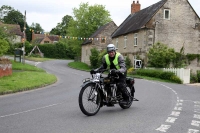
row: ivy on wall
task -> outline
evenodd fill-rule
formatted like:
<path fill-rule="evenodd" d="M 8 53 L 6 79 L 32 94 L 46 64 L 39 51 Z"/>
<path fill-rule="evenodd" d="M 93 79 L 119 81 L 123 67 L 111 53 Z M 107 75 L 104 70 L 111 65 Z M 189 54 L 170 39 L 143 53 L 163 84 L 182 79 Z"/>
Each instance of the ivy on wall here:
<path fill-rule="evenodd" d="M 187 54 L 186 56 L 188 60 L 189 64 L 192 60 L 197 59 L 198 63 L 200 60 L 200 54 Z"/>

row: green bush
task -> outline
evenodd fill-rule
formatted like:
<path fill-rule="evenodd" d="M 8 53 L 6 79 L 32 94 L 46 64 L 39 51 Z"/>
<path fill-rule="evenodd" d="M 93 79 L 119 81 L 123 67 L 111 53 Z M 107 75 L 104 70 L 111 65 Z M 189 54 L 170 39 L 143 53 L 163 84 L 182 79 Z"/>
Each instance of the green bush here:
<path fill-rule="evenodd" d="M 125 62 L 127 69 L 131 68 L 132 65 L 131 62 L 130 58 L 127 56 L 125 60 Z"/>
<path fill-rule="evenodd" d="M 145 69 L 138 69 L 137 72 L 138 75 L 151 77 L 158 78 L 160 78 L 160 76 L 162 72 L 161 70 Z"/>
<path fill-rule="evenodd" d="M 197 75 L 196 75 L 192 73 L 190 75 L 190 83 L 197 83 L 198 81 Z"/>
<path fill-rule="evenodd" d="M 174 74 L 175 73 L 169 72 L 165 72 L 161 70 L 149 69 L 138 69 L 137 71 L 136 69 L 136 74 L 138 75 L 150 77 L 157 78 L 165 80 L 167 80 L 177 83 L 181 84 L 182 83 L 181 79 Z"/>
<path fill-rule="evenodd" d="M 92 49 L 91 50 L 90 63 L 92 68 L 97 68 L 98 66 L 98 59 L 99 51 L 95 48 L 94 48 Z"/>
<path fill-rule="evenodd" d="M 183 83 L 181 79 L 175 75 L 172 75 L 170 79 L 170 81 L 181 84 Z"/>
<path fill-rule="evenodd" d="M 199 84 L 200 82 L 200 70 L 198 70 L 197 73 L 197 78 Z"/>
<path fill-rule="evenodd" d="M 161 79 L 170 80 L 173 75 L 174 77 L 174 73 L 172 72 L 162 72 L 159 77 Z"/>

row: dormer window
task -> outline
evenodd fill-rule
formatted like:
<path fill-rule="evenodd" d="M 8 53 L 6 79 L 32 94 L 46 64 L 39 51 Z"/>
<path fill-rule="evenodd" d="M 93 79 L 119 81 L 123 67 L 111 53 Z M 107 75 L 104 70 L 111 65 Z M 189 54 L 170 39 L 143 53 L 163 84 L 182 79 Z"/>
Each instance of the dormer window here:
<path fill-rule="evenodd" d="M 164 19 L 166 19 L 170 20 L 170 10 L 168 9 L 164 9 Z"/>

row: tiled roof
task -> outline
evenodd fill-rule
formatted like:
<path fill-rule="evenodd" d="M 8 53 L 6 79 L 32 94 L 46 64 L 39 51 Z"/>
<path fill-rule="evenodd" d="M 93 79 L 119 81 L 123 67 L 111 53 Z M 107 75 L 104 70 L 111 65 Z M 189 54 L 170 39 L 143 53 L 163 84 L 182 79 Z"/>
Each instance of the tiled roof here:
<path fill-rule="evenodd" d="M 113 21 L 110 22 L 102 26 L 92 34 L 89 38 L 94 38 L 98 36 L 110 23 L 113 23 Z M 83 42 L 82 45 L 83 45 L 93 42 L 91 40 L 87 40 Z"/>
<path fill-rule="evenodd" d="M 34 39 L 32 43 L 35 44 L 40 44 L 44 38 L 38 38 Z"/>
<path fill-rule="evenodd" d="M 150 6 L 133 14 L 130 14 L 124 21 L 117 29 L 114 33 L 113 31 L 112 38 L 122 35 L 123 35 L 136 31 L 140 29 L 147 24 L 150 20 L 155 14 L 167 1 L 168 0 L 162 0 Z"/>
<path fill-rule="evenodd" d="M 20 25 L 14 24 L 6 24 L 0 23 L 0 26 L 3 26 L 9 33 L 14 35 L 23 36 L 23 32 L 21 32 Z"/>
<path fill-rule="evenodd" d="M 48 37 L 51 41 L 55 42 L 53 41 L 59 41 L 59 36 L 57 35 L 49 35 Z"/>

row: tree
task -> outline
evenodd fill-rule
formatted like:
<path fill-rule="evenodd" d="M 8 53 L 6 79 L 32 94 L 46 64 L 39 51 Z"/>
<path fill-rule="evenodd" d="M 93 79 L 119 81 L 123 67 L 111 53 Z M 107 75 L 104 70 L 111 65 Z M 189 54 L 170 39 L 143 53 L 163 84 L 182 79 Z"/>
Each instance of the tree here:
<path fill-rule="evenodd" d="M 44 32 L 44 31 L 39 23 L 32 23 L 30 27 L 30 29 L 37 33 Z"/>
<path fill-rule="evenodd" d="M 81 3 L 79 7 L 79 9 L 75 8 L 73 10 L 74 18 L 73 20 L 69 22 L 69 35 L 77 36 L 82 37 L 88 37 L 93 33 L 101 26 L 102 26 L 111 21 L 110 15 L 109 11 L 105 10 L 105 7 L 102 5 L 97 5 L 97 4 L 93 6 L 89 6 L 89 4 L 87 3 Z"/>
<path fill-rule="evenodd" d="M 73 11 L 74 17 L 70 22 L 69 20 L 69 25 L 67 33 L 67 35 L 77 37 L 84 37 L 86 38 L 90 36 L 101 26 L 102 26 L 111 21 L 109 10 L 108 12 L 103 5 L 99 5 L 95 4 L 94 6 L 89 6 L 89 4 L 87 3 L 82 3 L 79 5 L 79 9 L 75 8 L 73 8 Z M 74 48 L 76 51 L 77 55 L 80 55 L 81 53 L 81 45 L 79 45 L 83 42 L 81 40 L 77 41 L 69 42 L 73 44 Z"/>
<path fill-rule="evenodd" d="M 7 35 L 8 36 L 2 27 L 0 27 L 0 57 L 5 53 L 8 51 L 9 47 L 9 43 L 7 39 Z"/>
<path fill-rule="evenodd" d="M 159 42 L 155 44 L 154 44 L 152 48 L 151 47 L 148 53 L 148 64 L 152 67 L 161 68 L 165 67 L 169 67 L 170 63 L 176 58 L 176 56 L 175 52 L 173 48 L 168 48 L 167 45 L 163 44 Z"/>
<path fill-rule="evenodd" d="M 0 19 L 3 23 L 5 21 L 3 20 L 5 15 L 6 17 L 7 15 L 11 10 L 15 10 L 11 7 L 6 5 L 3 5 L 0 9 Z"/>
<path fill-rule="evenodd" d="M 59 35 L 67 35 L 68 33 L 68 29 L 69 21 L 73 19 L 72 16 L 67 15 L 62 18 L 62 22 L 57 24 L 57 26 L 50 31 L 50 34 Z"/>
<path fill-rule="evenodd" d="M 90 62 L 92 68 L 97 68 L 98 66 L 98 59 L 99 51 L 95 48 L 94 48 L 89 51 L 91 51 Z"/>

